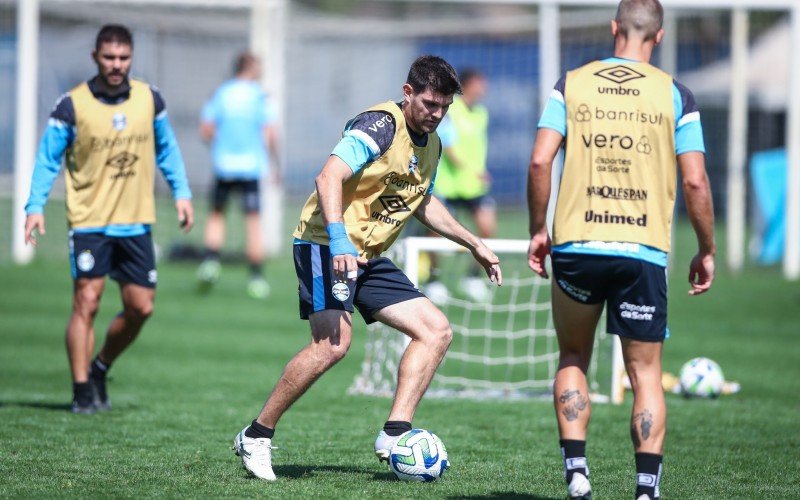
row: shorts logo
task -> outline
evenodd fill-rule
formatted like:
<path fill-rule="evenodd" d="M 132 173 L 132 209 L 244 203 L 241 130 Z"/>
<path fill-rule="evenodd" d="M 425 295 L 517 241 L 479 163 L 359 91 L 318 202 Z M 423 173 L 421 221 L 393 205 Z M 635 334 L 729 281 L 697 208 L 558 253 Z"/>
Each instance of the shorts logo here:
<path fill-rule="evenodd" d="M 148 271 L 148 282 L 151 283 L 156 283 L 157 281 L 157 271 L 155 269 Z"/>
<path fill-rule="evenodd" d="M 652 321 L 656 310 L 656 306 L 629 304 L 631 303 L 624 302 L 619 306 L 620 316 L 623 318 L 638 321 Z"/>
<path fill-rule="evenodd" d="M 348 286 L 345 282 L 339 281 L 334 283 L 331 290 L 332 294 L 335 298 L 341 302 L 345 302 L 350 296 L 350 290 Z"/>
<path fill-rule="evenodd" d="M 127 123 L 127 118 L 125 114 L 121 113 L 115 113 L 112 118 L 112 125 L 115 130 L 120 131 L 126 127 Z"/>
<path fill-rule="evenodd" d="M 90 271 L 95 266 L 95 260 L 90 250 L 85 250 L 79 254 L 76 260 L 76 262 L 78 269 L 84 272 Z"/>
<path fill-rule="evenodd" d="M 412 154 L 409 164 L 409 172 L 411 173 L 415 173 L 418 166 L 419 159 L 418 158 L 415 154 Z"/>

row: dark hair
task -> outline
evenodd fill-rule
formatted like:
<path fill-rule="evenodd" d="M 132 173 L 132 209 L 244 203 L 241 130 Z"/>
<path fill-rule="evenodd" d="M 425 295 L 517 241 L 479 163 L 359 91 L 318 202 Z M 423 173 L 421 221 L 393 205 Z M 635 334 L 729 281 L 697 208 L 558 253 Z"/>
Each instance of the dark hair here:
<path fill-rule="evenodd" d="M 133 48 L 133 37 L 129 29 L 123 25 L 115 24 L 107 24 L 102 27 L 98 33 L 96 39 L 95 50 L 99 50 L 103 43 L 117 43 L 123 45 L 127 45 Z"/>
<path fill-rule="evenodd" d="M 248 52 L 243 52 L 238 55 L 235 60 L 234 67 L 234 73 L 238 75 L 244 71 L 249 68 L 254 64 L 258 62 L 258 59 L 252 54 Z"/>
<path fill-rule="evenodd" d="M 619 32 L 622 36 L 627 37 L 631 34 L 636 33 L 645 40 L 650 40 L 655 39 L 657 33 L 662 28 L 664 13 L 663 8 L 659 0 L 622 0 L 618 6 L 615 20 L 617 24 Z"/>
<path fill-rule="evenodd" d="M 459 79 L 462 87 L 466 85 L 470 80 L 476 79 L 480 79 L 484 78 L 484 74 L 476 68 L 472 67 L 461 68 L 461 70 L 459 73 Z"/>
<path fill-rule="evenodd" d="M 417 94 L 428 89 L 443 95 L 448 95 L 461 94 L 462 90 L 456 73 L 452 66 L 443 59 L 437 56 L 429 55 L 423 55 L 416 59 L 412 64 L 409 71 L 406 83 L 410 85 Z"/>

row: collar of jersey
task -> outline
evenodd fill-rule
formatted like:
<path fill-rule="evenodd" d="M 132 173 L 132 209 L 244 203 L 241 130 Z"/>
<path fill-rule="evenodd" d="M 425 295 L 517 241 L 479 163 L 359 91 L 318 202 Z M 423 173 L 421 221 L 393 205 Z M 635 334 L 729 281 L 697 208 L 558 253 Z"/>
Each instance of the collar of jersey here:
<path fill-rule="evenodd" d="M 616 57 L 612 57 L 604 59 L 600 62 L 607 63 L 614 63 L 618 64 L 635 63 L 639 64 L 642 62 L 640 61 L 631 59 Z"/>

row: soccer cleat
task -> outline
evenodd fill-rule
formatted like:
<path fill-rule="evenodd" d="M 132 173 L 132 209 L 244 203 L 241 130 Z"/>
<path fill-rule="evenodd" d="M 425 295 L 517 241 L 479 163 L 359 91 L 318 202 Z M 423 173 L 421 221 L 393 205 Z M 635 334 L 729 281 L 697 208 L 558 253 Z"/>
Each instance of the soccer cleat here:
<path fill-rule="evenodd" d="M 94 414 L 97 410 L 94 404 L 90 401 L 86 402 L 80 401 L 76 398 L 77 399 L 73 399 L 70 409 L 71 413 L 78 414 L 83 414 L 87 415 Z"/>
<path fill-rule="evenodd" d="M 107 381 L 105 377 L 93 377 L 90 373 L 89 381 L 92 387 L 93 399 L 93 403 L 97 411 L 107 411 L 111 409 L 110 401 L 107 394 L 106 385 Z"/>
<path fill-rule="evenodd" d="M 251 277 L 247 287 L 247 292 L 250 297 L 255 299 L 262 300 L 266 299 L 269 295 L 271 290 L 269 284 L 262 276 Z"/>
<path fill-rule="evenodd" d="M 647 494 L 643 494 L 636 498 L 638 499 L 635 500 L 654 500 Z"/>
<path fill-rule="evenodd" d="M 577 500 L 591 500 L 592 496 L 591 485 L 587 477 L 580 473 L 576 472 L 573 473 L 571 481 L 568 486 L 568 494 L 570 499 Z"/>
<path fill-rule="evenodd" d="M 201 292 L 207 292 L 219 279 L 221 271 L 221 265 L 218 259 L 207 259 L 202 262 L 197 271 L 198 286 Z"/>
<path fill-rule="evenodd" d="M 250 427 L 248 426 L 235 436 L 233 445 L 233 449 L 236 455 L 241 457 L 243 465 L 248 471 L 256 477 L 268 481 L 275 481 L 276 477 L 273 471 L 271 461 L 272 450 L 271 439 L 267 438 L 251 438 L 245 435 L 245 431 Z"/>
<path fill-rule="evenodd" d="M 376 439 L 375 444 L 375 454 L 379 461 L 389 463 L 390 451 L 400 436 L 389 436 L 385 431 L 381 430 Z"/>

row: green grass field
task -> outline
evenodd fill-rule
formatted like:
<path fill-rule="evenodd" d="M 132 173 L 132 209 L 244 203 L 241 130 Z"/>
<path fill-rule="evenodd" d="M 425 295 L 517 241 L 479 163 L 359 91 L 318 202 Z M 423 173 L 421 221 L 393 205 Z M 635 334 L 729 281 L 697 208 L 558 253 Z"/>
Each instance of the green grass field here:
<path fill-rule="evenodd" d="M 245 267 L 225 267 L 221 282 L 210 296 L 198 296 L 194 291 L 194 264 L 160 263 L 156 312 L 139 339 L 112 370 L 110 388 L 113 412 L 80 417 L 67 412 L 71 389 L 62 335 L 70 307 L 71 284 L 67 263 L 62 210 L 56 202 L 48 211 L 49 230 L 39 257 L 27 268 L 0 261 L 0 496 L 40 497 L 251 496 L 377 498 L 563 498 L 565 492 L 553 410 L 547 402 L 473 402 L 457 400 L 423 400 L 414 424 L 434 430 L 446 443 L 453 465 L 443 481 L 430 485 L 397 482 L 372 456 L 372 443 L 389 410 L 389 399 L 345 395 L 363 359 L 364 324 L 357 319 L 354 344 L 348 357 L 328 374 L 281 420 L 275 440 L 274 466 L 279 480 L 272 485 L 249 478 L 229 448 L 233 436 L 256 415 L 286 361 L 308 340 L 307 325 L 297 318 L 296 282 L 290 256 L 282 256 L 268 267 L 274 293 L 270 300 L 260 304 L 244 295 Z M 687 359 L 704 354 L 720 362 L 728 379 L 741 381 L 742 393 L 704 402 L 668 395 L 669 420 L 663 488 L 665 498 L 796 498 L 800 493 L 800 397 L 800 287 L 782 280 L 778 269 L 750 269 L 735 277 L 721 269 L 713 291 L 695 299 L 686 295 L 685 271 L 693 239 L 681 226 L 675 270 L 670 283 L 670 338 L 665 345 L 665 368 L 674 374 Z M 625 406 L 594 405 L 588 452 L 596 498 L 627 498 L 633 493 L 633 460 L 628 430 L 629 398 Z M 115 283 L 109 282 L 97 322 L 98 347 L 107 323 L 120 307 Z M 519 214 L 503 216 L 502 237 L 524 237 L 524 221 Z M 164 248 L 176 232 L 171 213 L 163 210 L 157 238 Z M 199 240 L 199 226 L 191 240 Z"/>

